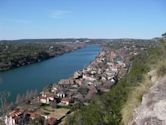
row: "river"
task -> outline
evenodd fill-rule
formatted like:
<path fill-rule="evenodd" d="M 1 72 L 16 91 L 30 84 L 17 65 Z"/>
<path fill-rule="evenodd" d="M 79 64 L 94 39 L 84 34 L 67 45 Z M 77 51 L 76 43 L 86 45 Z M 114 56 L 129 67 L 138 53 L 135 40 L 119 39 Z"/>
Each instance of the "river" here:
<path fill-rule="evenodd" d="M 9 100 L 11 101 L 15 101 L 16 96 L 19 94 L 25 94 L 27 90 L 33 90 L 37 89 L 39 93 L 43 88 L 44 87 L 50 83 L 57 83 L 60 79 L 64 79 L 69 77 L 70 76 L 76 71 L 82 69 L 87 65 L 93 60 L 94 60 L 96 56 L 100 50 L 100 47 L 96 45 L 88 45 L 88 46 L 69 53 L 64 54 L 60 56 L 49 59 L 42 62 L 29 65 L 3 72 L 0 72 L 0 91 L 6 91 L 10 92 L 10 95 Z"/>

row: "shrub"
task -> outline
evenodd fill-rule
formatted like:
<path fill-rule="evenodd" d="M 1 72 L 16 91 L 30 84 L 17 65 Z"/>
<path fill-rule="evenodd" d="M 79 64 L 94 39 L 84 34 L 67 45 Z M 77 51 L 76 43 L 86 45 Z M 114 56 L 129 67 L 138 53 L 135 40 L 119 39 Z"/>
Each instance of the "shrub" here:
<path fill-rule="evenodd" d="M 162 61 L 160 61 L 157 68 L 157 75 L 160 77 L 164 76 L 165 74 L 166 76 L 166 60 Z"/>

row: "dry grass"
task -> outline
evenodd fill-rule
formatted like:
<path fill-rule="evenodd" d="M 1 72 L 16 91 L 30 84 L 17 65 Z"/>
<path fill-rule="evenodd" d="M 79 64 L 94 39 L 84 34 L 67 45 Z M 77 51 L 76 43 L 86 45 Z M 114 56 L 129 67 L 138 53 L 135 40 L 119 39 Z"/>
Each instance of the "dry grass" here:
<path fill-rule="evenodd" d="M 0 125 L 5 125 L 5 123 L 4 122 L 0 120 Z"/>
<path fill-rule="evenodd" d="M 122 112 L 122 124 L 126 125 L 132 120 L 134 111 L 140 104 L 142 100 L 142 97 L 150 88 L 156 81 L 155 79 L 158 77 L 159 78 L 164 76 L 165 74 L 166 76 L 166 59 L 165 59 L 158 61 L 157 64 L 153 65 L 153 68 L 151 69 L 156 69 L 156 71 L 154 70 L 150 73 L 146 74 L 145 77 L 144 81 L 138 86 L 134 88 L 131 88 L 131 93 L 128 97 L 127 101 L 124 105 L 121 114 Z"/>
<path fill-rule="evenodd" d="M 162 61 L 160 61 L 157 67 L 157 75 L 160 77 L 164 76 L 165 74 L 166 76 L 166 60 Z"/>
<path fill-rule="evenodd" d="M 49 113 L 48 116 L 57 118 L 58 119 L 59 119 L 64 116 L 66 115 L 66 113 L 70 110 L 65 108 L 61 108 L 55 109 L 57 108 L 53 108 L 50 106 L 46 106 L 42 108 L 39 108 L 41 109 L 37 112 L 40 114 Z"/>
<path fill-rule="evenodd" d="M 143 83 L 139 84 L 140 85 L 134 88 L 132 88 L 132 91 L 127 100 L 126 105 L 125 103 L 122 109 L 122 124 L 127 125 L 132 119 L 134 111 L 140 104 L 142 100 L 142 96 L 146 93 L 153 84 L 153 82 L 151 80 L 151 76 L 147 75 L 145 77 L 145 81 L 144 79 Z"/>
<path fill-rule="evenodd" d="M 70 109 L 61 108 L 59 109 L 55 109 L 55 112 L 52 112 L 50 115 L 50 116 L 55 117 L 58 119 L 59 119 L 64 116 L 66 115 L 66 114 L 69 110 Z"/>

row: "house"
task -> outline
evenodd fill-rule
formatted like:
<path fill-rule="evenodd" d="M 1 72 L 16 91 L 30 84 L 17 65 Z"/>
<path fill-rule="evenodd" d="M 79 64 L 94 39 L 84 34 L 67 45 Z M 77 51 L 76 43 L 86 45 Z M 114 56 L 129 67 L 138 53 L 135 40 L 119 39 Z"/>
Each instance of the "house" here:
<path fill-rule="evenodd" d="M 45 94 L 39 97 L 40 102 L 46 104 L 50 104 L 50 101 L 54 101 L 55 97 L 54 99 L 54 96 L 50 96 L 50 95 Z"/>
<path fill-rule="evenodd" d="M 92 74 L 90 75 L 95 75 L 97 72 L 94 70 L 93 69 L 90 73 Z"/>
<path fill-rule="evenodd" d="M 65 105 L 69 105 L 70 103 L 70 102 L 69 98 L 62 98 L 61 103 Z"/>
<path fill-rule="evenodd" d="M 94 82 L 96 79 L 96 78 L 89 76 L 86 74 L 87 75 L 83 75 L 83 79 Z"/>
<path fill-rule="evenodd" d="M 19 109 L 15 109 L 15 110 L 9 113 L 9 116 L 16 117 L 21 115 L 22 113 L 23 115 L 24 110 Z"/>
<path fill-rule="evenodd" d="M 74 73 L 73 77 L 74 79 L 78 79 L 82 77 L 82 72 L 78 71 Z"/>
<path fill-rule="evenodd" d="M 54 85 L 51 90 L 51 92 L 55 93 L 59 90 L 59 86 L 58 85 Z"/>
<path fill-rule="evenodd" d="M 111 67 L 115 64 L 112 63 L 110 62 L 107 62 L 107 65 Z"/>
<path fill-rule="evenodd" d="M 27 112 L 27 113 L 30 117 L 33 121 L 37 116 L 39 116 L 37 113 L 33 112 Z"/>
<path fill-rule="evenodd" d="M 124 68 L 126 67 L 126 64 L 121 61 L 117 61 L 118 64 Z"/>
<path fill-rule="evenodd" d="M 40 97 L 39 98 L 41 103 L 45 104 L 49 104 L 50 103 L 49 98 L 42 96 Z"/>
<path fill-rule="evenodd" d="M 79 85 L 80 87 L 82 84 L 82 79 L 78 79 L 80 80 L 75 80 L 75 84 Z"/>
<path fill-rule="evenodd" d="M 113 66 L 111 69 L 112 71 L 117 73 L 118 71 L 118 70 L 117 66 Z"/>
<path fill-rule="evenodd" d="M 89 81 L 87 83 L 88 85 L 92 85 L 94 83 Z"/>
<path fill-rule="evenodd" d="M 102 81 L 106 81 L 107 80 L 106 77 L 102 76 L 101 79 Z"/>
<path fill-rule="evenodd" d="M 74 84 L 74 80 L 71 78 L 67 79 L 63 79 L 58 82 L 58 84 L 64 86 L 68 86 L 72 84 Z"/>
<path fill-rule="evenodd" d="M 111 81 L 111 83 L 115 84 L 114 83 L 116 82 L 114 78 L 112 78 Z"/>
<path fill-rule="evenodd" d="M 56 97 L 63 98 L 66 96 L 64 92 L 62 90 L 60 91 L 56 94 L 58 96 Z"/>
<path fill-rule="evenodd" d="M 50 101 L 54 101 L 55 97 L 54 99 L 54 96 L 47 96 L 47 97 Z"/>
<path fill-rule="evenodd" d="M 9 116 L 5 116 L 5 120 L 4 121 L 6 125 L 16 125 L 15 120 L 13 117 Z"/>
<path fill-rule="evenodd" d="M 23 115 L 24 111 L 25 110 L 16 109 L 14 110 L 7 115 L 5 116 L 5 120 L 4 120 L 6 125 L 17 125 L 17 122 L 21 115 Z"/>

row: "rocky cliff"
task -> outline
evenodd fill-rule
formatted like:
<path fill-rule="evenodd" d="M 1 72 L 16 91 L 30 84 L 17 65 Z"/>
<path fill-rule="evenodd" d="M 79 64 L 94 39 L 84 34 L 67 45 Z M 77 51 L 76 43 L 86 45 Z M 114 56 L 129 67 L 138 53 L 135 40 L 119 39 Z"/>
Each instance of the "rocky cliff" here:
<path fill-rule="evenodd" d="M 166 125 L 166 76 L 161 77 L 157 77 L 157 75 L 153 72 L 152 72 L 148 75 L 150 75 L 150 79 L 152 83 L 152 85 L 147 92 L 143 95 L 141 104 L 140 105 L 137 109 L 136 108 L 133 114 L 133 119 L 130 123 L 129 121 L 129 125 Z"/>

